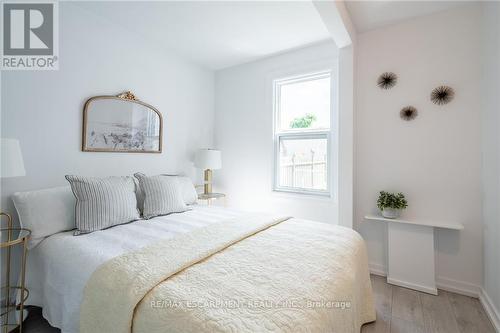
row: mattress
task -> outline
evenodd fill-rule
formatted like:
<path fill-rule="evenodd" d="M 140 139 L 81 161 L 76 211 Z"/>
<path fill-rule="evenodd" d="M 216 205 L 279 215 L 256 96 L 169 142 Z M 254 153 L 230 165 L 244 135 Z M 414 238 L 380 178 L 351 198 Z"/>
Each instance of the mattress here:
<path fill-rule="evenodd" d="M 85 286 L 91 275 L 99 266 L 113 258 L 136 250 L 163 239 L 168 239 L 180 234 L 189 232 L 208 225 L 243 216 L 246 213 L 220 207 L 209 207 L 196 205 L 189 211 L 182 213 L 159 217 L 148 220 L 141 220 L 85 235 L 74 236 L 72 231 L 52 235 L 28 252 L 26 284 L 30 294 L 26 304 L 42 307 L 43 316 L 52 326 L 60 328 L 63 333 L 71 333 L 79 331 L 80 306 Z"/>

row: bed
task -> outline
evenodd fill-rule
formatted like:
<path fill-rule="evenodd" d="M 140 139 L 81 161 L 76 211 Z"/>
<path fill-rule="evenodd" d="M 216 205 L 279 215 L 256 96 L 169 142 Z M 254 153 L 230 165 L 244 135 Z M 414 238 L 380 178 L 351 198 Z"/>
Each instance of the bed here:
<path fill-rule="evenodd" d="M 365 245 L 361 237 L 351 229 L 306 220 L 245 213 L 219 207 L 195 206 L 187 212 L 138 221 L 75 237 L 71 231 L 58 233 L 46 238 L 28 252 L 27 288 L 31 291 L 27 304 L 42 307 L 44 316 L 50 324 L 66 332 L 252 332 L 258 331 L 307 332 L 359 332 L 362 324 L 376 320 L 369 277 Z"/>

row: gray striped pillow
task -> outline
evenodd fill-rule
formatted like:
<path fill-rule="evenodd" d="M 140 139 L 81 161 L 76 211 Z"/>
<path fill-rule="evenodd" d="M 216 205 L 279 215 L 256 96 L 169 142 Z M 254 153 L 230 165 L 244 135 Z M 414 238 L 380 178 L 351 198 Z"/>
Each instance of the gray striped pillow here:
<path fill-rule="evenodd" d="M 73 235 L 78 235 L 108 228 L 112 226 L 127 223 L 136 220 L 140 218 L 137 206 L 134 181 L 132 177 L 117 177 L 97 178 L 67 175 L 66 178 L 70 184 L 73 192 L 76 198 L 75 221 L 77 229 Z"/>
<path fill-rule="evenodd" d="M 161 215 L 166 215 L 172 213 L 178 213 L 186 211 L 187 207 L 182 196 L 180 185 L 176 177 L 170 177 L 161 175 L 153 176 L 147 176 L 141 173 L 137 173 L 133 175 L 139 180 L 140 187 L 144 194 L 143 218 L 147 219 Z"/>

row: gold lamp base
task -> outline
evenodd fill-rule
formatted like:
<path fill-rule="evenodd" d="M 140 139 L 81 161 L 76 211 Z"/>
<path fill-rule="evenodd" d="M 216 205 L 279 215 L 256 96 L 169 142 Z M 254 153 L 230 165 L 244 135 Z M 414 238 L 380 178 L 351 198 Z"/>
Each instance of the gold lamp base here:
<path fill-rule="evenodd" d="M 211 194 L 212 192 L 212 170 L 210 169 L 206 169 L 204 172 L 204 194 Z"/>

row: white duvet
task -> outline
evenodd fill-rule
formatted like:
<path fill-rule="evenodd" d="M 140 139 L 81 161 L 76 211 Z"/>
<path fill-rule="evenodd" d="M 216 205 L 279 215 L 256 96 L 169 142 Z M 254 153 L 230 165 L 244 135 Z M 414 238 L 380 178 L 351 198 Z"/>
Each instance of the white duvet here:
<path fill-rule="evenodd" d="M 215 223 L 241 216 L 245 213 L 217 207 L 195 206 L 192 210 L 181 214 L 174 214 L 147 220 L 142 220 L 85 235 L 73 236 L 72 231 L 56 234 L 45 239 L 37 246 L 28 252 L 26 285 L 30 292 L 27 304 L 43 307 L 43 315 L 51 325 L 60 328 L 63 333 L 79 332 L 79 322 L 80 306 L 84 288 L 89 278 L 98 266 L 115 257 L 141 248 L 162 239 L 167 239 L 186 232 Z"/>

